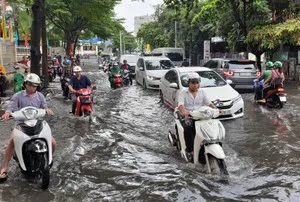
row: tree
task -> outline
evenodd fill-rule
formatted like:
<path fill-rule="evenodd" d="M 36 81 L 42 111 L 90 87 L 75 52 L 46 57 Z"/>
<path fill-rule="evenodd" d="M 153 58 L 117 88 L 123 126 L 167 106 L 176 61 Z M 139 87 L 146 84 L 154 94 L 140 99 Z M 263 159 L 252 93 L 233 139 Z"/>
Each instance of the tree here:
<path fill-rule="evenodd" d="M 46 9 L 46 14 L 48 18 L 53 24 L 59 28 L 64 32 L 64 36 L 66 43 L 66 54 L 69 54 L 70 47 L 71 43 L 76 44 L 81 33 L 90 28 L 97 36 L 102 38 L 106 38 L 110 36 L 109 30 L 113 28 L 118 22 L 113 19 L 114 16 L 113 9 L 116 4 L 120 0 L 108 0 L 104 1 L 100 0 L 90 0 L 86 1 L 78 0 L 71 0 L 67 1 L 61 0 L 51 0 L 47 2 Z"/>

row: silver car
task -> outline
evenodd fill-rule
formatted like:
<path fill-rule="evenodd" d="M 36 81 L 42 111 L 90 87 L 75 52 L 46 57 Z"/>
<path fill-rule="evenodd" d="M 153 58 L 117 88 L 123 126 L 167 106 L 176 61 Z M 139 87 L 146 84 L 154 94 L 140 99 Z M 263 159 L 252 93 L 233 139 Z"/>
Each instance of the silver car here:
<path fill-rule="evenodd" d="M 253 80 L 260 76 L 260 73 L 257 68 L 255 64 L 255 61 L 247 60 L 233 60 L 221 58 L 216 58 L 210 60 L 204 64 L 204 66 L 216 71 L 218 73 L 226 80 L 230 80 L 234 81 L 232 86 L 236 89 L 253 89 Z"/>

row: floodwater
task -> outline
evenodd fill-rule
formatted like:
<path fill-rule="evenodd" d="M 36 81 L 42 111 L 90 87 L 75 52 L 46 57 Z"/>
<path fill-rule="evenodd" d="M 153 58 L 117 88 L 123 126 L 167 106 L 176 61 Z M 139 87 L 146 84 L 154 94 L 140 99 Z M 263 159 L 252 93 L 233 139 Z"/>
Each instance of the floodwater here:
<path fill-rule="evenodd" d="M 255 104 L 251 93 L 242 94 L 245 104 L 245 116 L 239 119 L 222 122 L 226 130 L 226 140 L 223 145 L 226 156 L 226 161 L 229 173 L 229 177 L 223 180 L 205 173 L 203 166 L 195 166 L 184 161 L 175 148 L 170 146 L 167 137 L 168 130 L 173 130 L 174 126 L 171 110 L 160 102 L 158 91 L 144 90 L 134 82 L 133 86 L 115 90 L 109 89 L 107 75 L 98 69 L 96 64 L 86 62 L 84 71 L 98 87 L 94 99 L 94 122 L 76 118 L 69 114 L 71 102 L 63 100 L 58 82 L 53 84 L 55 94 L 49 104 L 55 112 L 55 116 L 45 118 L 49 123 L 58 145 L 54 157 L 54 164 L 51 170 L 51 180 L 49 190 L 41 191 L 29 180 L 23 177 L 16 163 L 12 159 L 10 163 L 9 180 L 0 185 L 0 201 L 130 201 L 281 201 L 300 201 L 300 140 L 299 135 L 300 127 L 299 123 L 300 117 L 300 93 L 291 86 L 288 92 L 288 103 L 280 110 L 269 109 Z M 1 122 L 0 150 L 3 154 L 13 121 Z M 2 153 L 0 158 L 2 162 Z"/>

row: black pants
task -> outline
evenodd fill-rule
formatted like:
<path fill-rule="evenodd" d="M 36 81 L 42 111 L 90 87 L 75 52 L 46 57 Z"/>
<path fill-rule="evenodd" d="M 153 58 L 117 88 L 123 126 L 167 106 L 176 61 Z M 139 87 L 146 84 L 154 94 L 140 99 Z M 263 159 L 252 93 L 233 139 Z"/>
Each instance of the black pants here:
<path fill-rule="evenodd" d="M 184 137 L 186 145 L 186 151 L 188 152 L 192 152 L 193 150 L 195 134 L 196 133 L 195 128 L 195 121 L 191 119 L 188 121 L 191 121 L 190 124 L 186 124 L 186 120 L 183 120 L 181 123 L 184 129 Z"/>
<path fill-rule="evenodd" d="M 274 88 L 270 85 L 266 87 L 263 89 L 263 98 L 267 98 L 266 97 L 268 91 L 273 89 Z"/>
<path fill-rule="evenodd" d="M 5 96 L 4 92 L 6 91 L 9 85 L 9 83 L 5 76 L 2 75 L 0 78 L 0 96 L 3 96 L 1 97 Z"/>

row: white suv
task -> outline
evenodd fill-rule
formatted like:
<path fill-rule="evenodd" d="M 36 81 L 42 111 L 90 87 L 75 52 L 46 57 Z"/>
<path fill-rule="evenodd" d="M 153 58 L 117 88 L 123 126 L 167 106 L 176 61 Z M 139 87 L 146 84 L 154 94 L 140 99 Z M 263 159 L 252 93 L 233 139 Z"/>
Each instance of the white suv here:
<path fill-rule="evenodd" d="M 136 82 L 144 87 L 144 89 L 159 89 L 160 81 L 161 77 L 163 77 L 167 71 L 171 69 L 171 68 L 175 68 L 174 64 L 172 62 L 169 58 L 165 57 L 156 57 L 150 56 L 148 57 L 143 57 L 139 58 L 137 62 L 136 75 Z"/>

